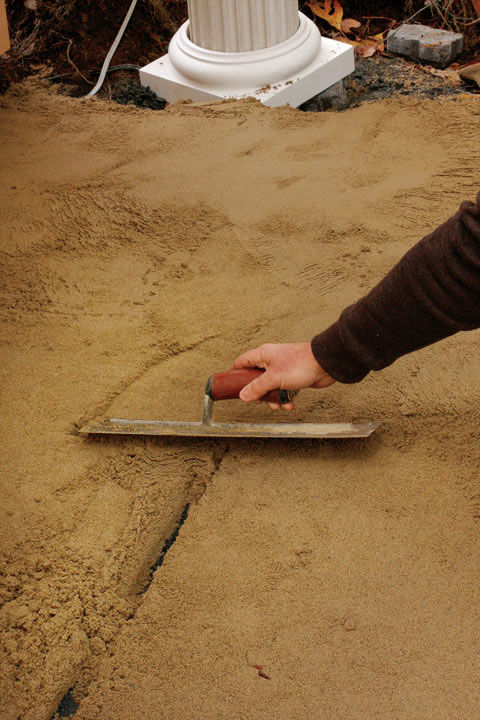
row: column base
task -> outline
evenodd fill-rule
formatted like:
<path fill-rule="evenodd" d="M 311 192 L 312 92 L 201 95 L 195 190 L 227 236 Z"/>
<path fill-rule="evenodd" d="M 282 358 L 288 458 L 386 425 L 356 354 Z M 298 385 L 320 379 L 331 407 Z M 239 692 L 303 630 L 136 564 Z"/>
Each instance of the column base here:
<path fill-rule="evenodd" d="M 181 99 L 196 101 L 203 101 L 234 98 L 254 97 L 270 108 L 287 104 L 295 108 L 342 79 L 354 70 L 354 52 L 350 45 L 320 36 L 318 29 L 305 15 L 299 13 L 300 23 L 298 31 L 286 41 L 263 50 L 239 53 L 226 53 L 207 50 L 193 44 L 188 37 L 188 22 L 184 24 L 171 40 L 168 54 L 154 61 L 140 70 L 141 84 L 169 102 Z"/>

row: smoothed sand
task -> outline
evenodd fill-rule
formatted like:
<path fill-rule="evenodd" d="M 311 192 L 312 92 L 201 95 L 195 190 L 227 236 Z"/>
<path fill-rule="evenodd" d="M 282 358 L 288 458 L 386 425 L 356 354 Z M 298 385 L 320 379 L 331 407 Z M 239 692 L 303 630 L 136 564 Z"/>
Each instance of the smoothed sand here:
<path fill-rule="evenodd" d="M 383 420 L 383 426 L 368 441 L 83 440 L 74 432 L 84 421 L 103 416 L 199 420 L 204 382 L 209 373 L 227 368 L 238 353 L 261 342 L 309 339 L 377 281 L 413 243 L 453 213 L 462 199 L 472 199 L 480 186 L 480 103 L 472 97 L 446 101 L 388 100 L 343 113 L 305 114 L 288 109 L 269 110 L 254 102 L 179 104 L 159 113 L 66 98 L 29 82 L 1 97 L 0 360 L 2 407 L 0 458 L 2 468 L 0 614 L 0 715 L 7 720 L 48 720 L 69 689 L 81 704 L 75 717 L 84 720 L 297 718 L 430 720 L 475 717 L 479 707 L 480 495 L 480 335 L 462 334 L 402 360 L 358 385 L 301 394 L 293 417 L 301 421 Z M 217 419 L 271 421 L 270 410 L 228 402 L 214 411 Z M 151 569 L 188 506 L 188 517 L 149 586 Z"/>

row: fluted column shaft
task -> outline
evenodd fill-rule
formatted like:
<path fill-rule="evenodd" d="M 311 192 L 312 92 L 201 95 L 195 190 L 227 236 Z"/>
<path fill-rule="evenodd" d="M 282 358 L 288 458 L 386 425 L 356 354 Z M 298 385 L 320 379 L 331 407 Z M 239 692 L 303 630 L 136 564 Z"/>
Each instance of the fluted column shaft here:
<path fill-rule="evenodd" d="M 193 43 L 204 48 L 220 52 L 245 52 L 267 48 L 286 40 L 296 32 L 299 25 L 298 0 L 188 0 L 188 5 L 190 24 L 190 38 Z"/>

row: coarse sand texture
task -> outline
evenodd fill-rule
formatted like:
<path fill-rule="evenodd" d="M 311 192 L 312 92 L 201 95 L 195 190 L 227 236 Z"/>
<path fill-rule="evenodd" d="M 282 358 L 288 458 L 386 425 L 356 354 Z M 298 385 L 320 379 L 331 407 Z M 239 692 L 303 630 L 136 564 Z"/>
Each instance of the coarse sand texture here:
<path fill-rule="evenodd" d="M 199 418 L 205 381 L 210 373 L 227 369 L 239 353 L 262 342 L 308 340 L 374 284 L 411 245 L 438 225 L 480 190 L 480 103 L 475 97 L 431 102 L 408 98 L 364 105 L 344 113 L 308 114 L 286 108 L 271 110 L 254 101 L 172 105 L 160 113 L 65 97 L 29 81 L 0 98 L 1 165 L 0 284 L 1 461 L 0 708 L 1 720 L 50 720 L 67 692 L 79 704 L 75 720 L 388 720 L 471 720 L 480 707 L 480 442 L 480 333 L 464 333 L 408 357 L 357 385 L 300 393 L 294 419 L 311 422 L 381 420 L 383 425 L 369 440 L 335 442 L 252 440 L 83 439 L 75 433 L 84 422 L 102 416 L 189 420 Z M 233 402 L 214 410 L 218 420 L 271 421 L 272 411 Z"/>

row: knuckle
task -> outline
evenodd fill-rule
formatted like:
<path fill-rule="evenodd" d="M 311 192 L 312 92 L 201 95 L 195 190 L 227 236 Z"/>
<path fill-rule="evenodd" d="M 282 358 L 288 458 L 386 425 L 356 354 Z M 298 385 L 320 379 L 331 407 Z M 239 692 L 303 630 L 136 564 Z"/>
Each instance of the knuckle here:
<path fill-rule="evenodd" d="M 269 371 L 269 385 L 273 388 L 279 387 L 279 383 L 281 378 L 281 374 L 275 369 L 273 369 Z"/>

